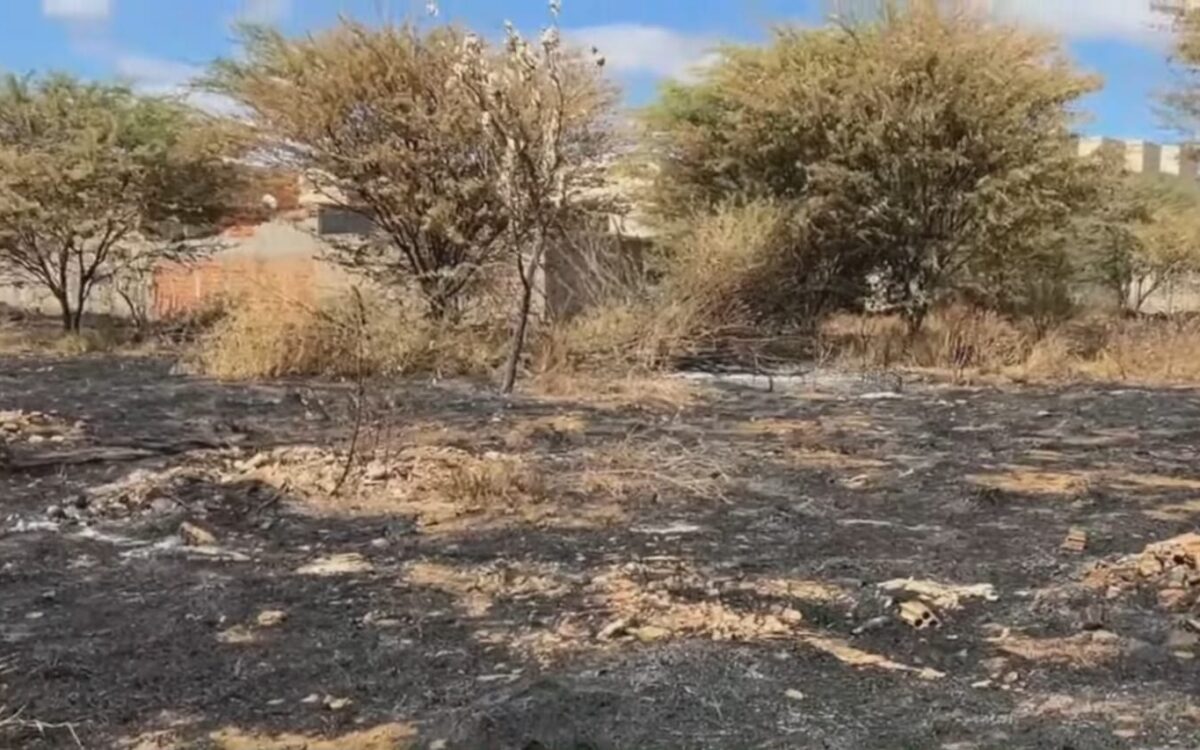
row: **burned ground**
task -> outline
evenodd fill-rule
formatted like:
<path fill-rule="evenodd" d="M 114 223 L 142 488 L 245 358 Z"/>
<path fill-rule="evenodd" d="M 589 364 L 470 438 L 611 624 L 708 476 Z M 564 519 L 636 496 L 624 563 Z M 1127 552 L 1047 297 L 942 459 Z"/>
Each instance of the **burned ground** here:
<path fill-rule="evenodd" d="M 163 748 L 1111 748 L 1194 747 L 1200 737 L 1200 640 L 1194 559 L 1146 564 L 1122 557 L 1195 529 L 1200 507 L 1200 393 L 1178 389 L 907 386 L 896 394 L 853 376 L 758 384 L 672 382 L 658 399 L 620 398 L 621 390 L 504 401 L 468 384 L 373 386 L 352 472 L 341 482 L 350 429 L 349 386 L 311 383 L 224 385 L 176 374 L 160 359 L 101 358 L 0 360 L 0 412 L 12 457 L 0 480 L 0 747 Z M 937 621 L 920 630 L 903 621 L 916 610 Z M 1061 549 L 1072 529 L 1081 548 Z"/>

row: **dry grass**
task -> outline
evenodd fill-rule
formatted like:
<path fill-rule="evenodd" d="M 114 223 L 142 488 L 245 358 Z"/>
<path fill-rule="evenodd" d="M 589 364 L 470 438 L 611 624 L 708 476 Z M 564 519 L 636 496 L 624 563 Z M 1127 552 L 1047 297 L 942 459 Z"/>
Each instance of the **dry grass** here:
<path fill-rule="evenodd" d="M 388 724 L 371 729 L 356 731 L 329 739 L 291 734 L 273 736 L 234 728 L 226 728 L 212 734 L 210 738 L 217 750 L 327 750 L 405 750 L 416 747 L 418 733 L 411 724 Z"/>
<path fill-rule="evenodd" d="M 1028 358 L 1032 343 L 1030 336 L 995 313 L 959 306 L 939 310 L 928 318 L 924 327 L 914 335 L 909 335 L 902 320 L 897 316 L 869 316 L 837 315 L 826 322 L 821 331 L 827 346 L 843 364 L 871 368 L 910 367 L 948 370 L 960 375 L 969 370 L 987 371 L 1020 364 Z"/>
<path fill-rule="evenodd" d="M 1200 318 L 1142 319 L 1083 318 L 1067 322 L 1038 338 L 1032 325 L 1011 321 L 991 312 L 955 305 L 935 312 L 917 334 L 909 337 L 900 318 L 892 316 L 837 315 L 822 325 L 822 348 L 843 365 L 864 368 L 918 368 L 950 373 L 956 378 L 995 375 L 1018 381 L 1064 381 L 1085 380 L 1116 381 L 1146 384 L 1182 384 L 1200 382 Z"/>
<path fill-rule="evenodd" d="M 228 312 L 199 342 L 197 358 L 204 373 L 227 380 L 317 375 L 349 377 L 410 372 L 429 372 L 441 375 L 478 375 L 491 371 L 503 357 L 503 333 L 499 328 L 452 326 L 428 320 L 415 312 L 411 306 L 375 295 L 343 294 L 309 304 L 268 289 L 241 296 L 228 304 Z"/>
<path fill-rule="evenodd" d="M 528 386 L 535 394 L 554 400 L 562 400 L 599 409 L 626 409 L 635 408 L 659 412 L 678 412 L 692 407 L 703 401 L 707 391 L 703 386 L 677 378 L 635 371 L 622 376 L 611 376 L 564 371 L 542 373 L 531 381 Z"/>
<path fill-rule="evenodd" d="M 1000 490 L 1018 494 L 1074 497 L 1087 490 L 1094 478 L 1077 472 L 1063 472 L 1049 471 L 1036 467 L 1011 466 L 1002 471 L 972 475 L 967 478 L 969 482 L 984 488 Z"/>

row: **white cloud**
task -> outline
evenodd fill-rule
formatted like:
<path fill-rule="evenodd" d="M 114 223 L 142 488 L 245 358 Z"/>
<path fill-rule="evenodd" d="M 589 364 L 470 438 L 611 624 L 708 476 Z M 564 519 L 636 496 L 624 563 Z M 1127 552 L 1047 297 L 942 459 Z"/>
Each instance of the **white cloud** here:
<path fill-rule="evenodd" d="M 291 11 L 291 0 L 245 0 L 244 7 L 237 17 L 238 21 L 260 24 L 276 24 L 286 19 Z"/>
<path fill-rule="evenodd" d="M 616 74 L 647 73 L 661 77 L 685 78 L 698 67 L 713 59 L 718 40 L 713 37 L 688 34 L 665 27 L 632 23 L 619 23 L 564 30 L 564 35 L 569 41 L 586 46 L 595 46 L 606 60 L 606 66 Z"/>
<path fill-rule="evenodd" d="M 104 20 L 110 16 L 112 9 L 112 0 L 42 0 L 42 10 L 44 15 L 50 18 L 69 21 L 87 21 Z"/>
<path fill-rule="evenodd" d="M 183 87 L 203 72 L 202 68 L 189 64 L 168 60 L 131 54 L 120 54 L 114 62 L 114 70 L 117 75 L 130 80 L 137 84 L 149 86 L 153 85 Z"/>
<path fill-rule="evenodd" d="M 1106 39 L 1141 43 L 1160 44 L 1167 36 L 1166 31 L 1167 17 L 1151 9 L 1151 0 L 1087 0 L 1086 4 L 1075 0 L 992 0 L 992 13 L 997 19 L 1027 23 L 1073 38 Z"/>
<path fill-rule="evenodd" d="M 170 60 L 125 53 L 117 56 L 113 62 L 114 72 L 120 77 L 127 80 L 136 91 L 149 95 L 178 97 L 198 108 L 213 114 L 234 115 L 240 112 L 238 105 L 223 95 L 193 89 L 192 84 L 205 72 L 202 67 Z"/>

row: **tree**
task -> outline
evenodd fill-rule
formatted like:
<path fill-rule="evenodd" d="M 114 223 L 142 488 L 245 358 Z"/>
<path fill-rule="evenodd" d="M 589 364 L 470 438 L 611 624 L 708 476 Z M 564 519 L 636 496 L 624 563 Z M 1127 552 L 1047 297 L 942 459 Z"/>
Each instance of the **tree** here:
<path fill-rule="evenodd" d="M 467 38 L 458 70 L 459 83 L 481 109 L 481 131 L 486 137 L 492 160 L 502 166 L 498 185 L 505 212 L 509 219 L 508 238 L 521 286 L 509 351 L 503 374 L 502 392 L 513 392 L 529 323 L 538 272 L 542 269 L 548 243 L 565 240 L 571 229 L 585 222 L 580 215 L 605 211 L 603 191 L 613 147 L 610 116 L 614 102 L 613 92 L 597 75 L 604 59 L 590 61 L 563 46 L 557 25 L 561 2 L 549 0 L 553 24 L 544 30 L 536 46 L 525 39 L 511 24 L 507 26 L 504 51 L 500 56 L 490 55 L 480 37 Z"/>
<path fill-rule="evenodd" d="M 835 260 L 836 274 L 825 283 L 859 295 L 866 275 L 916 331 L 929 308 L 985 261 L 1019 263 L 1031 239 L 1090 201 L 1089 166 L 1077 159 L 1070 142 L 1071 104 L 1094 88 L 1095 81 L 1072 71 L 1054 40 L 1016 28 L 989 25 L 974 15 L 946 10 L 938 0 L 911 0 L 905 4 L 883 3 L 878 20 L 828 29 L 779 28 L 768 47 L 730 47 L 696 84 L 671 84 L 647 119 L 660 138 L 655 148 L 660 167 L 657 211 L 676 218 L 735 198 L 791 201 L 806 230 L 798 234 L 809 256 Z"/>
<path fill-rule="evenodd" d="M 64 330 L 78 332 L 87 302 L 96 286 L 113 280 L 126 269 L 170 259 L 185 259 L 200 251 L 196 245 L 177 241 L 182 227 L 210 225 L 226 212 L 228 192 L 238 179 L 239 167 L 228 159 L 237 141 L 183 103 L 135 94 L 126 88 L 55 75 L 37 78 L 8 76 L 0 84 L 0 273 L 20 283 L 33 283 L 46 289 L 59 304 Z"/>
<path fill-rule="evenodd" d="M 481 270 L 498 259 L 511 221 L 498 183 L 503 169 L 491 147 L 478 104 L 461 87 L 451 86 L 467 33 L 442 25 L 424 32 L 410 24 L 369 27 L 347 20 L 316 36 L 290 39 L 269 28 L 250 26 L 241 29 L 242 56 L 216 64 L 207 87 L 231 98 L 246 111 L 264 157 L 303 172 L 335 204 L 370 219 L 383 240 L 335 244 L 333 260 L 390 288 L 413 284 L 427 302 L 432 318 L 451 316 Z"/>
<path fill-rule="evenodd" d="M 1123 311 L 1137 314 L 1154 294 L 1200 271 L 1200 188 L 1188 181 L 1157 175 L 1125 174 L 1106 194 L 1105 203 L 1090 226 L 1088 264 L 1103 287 L 1109 290 Z"/>

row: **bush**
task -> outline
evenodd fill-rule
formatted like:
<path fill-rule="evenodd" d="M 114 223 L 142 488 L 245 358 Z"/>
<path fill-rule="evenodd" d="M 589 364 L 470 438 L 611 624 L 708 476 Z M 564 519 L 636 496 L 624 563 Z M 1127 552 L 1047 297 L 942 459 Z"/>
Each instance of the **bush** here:
<path fill-rule="evenodd" d="M 495 367 L 501 359 L 504 331 L 482 327 L 453 326 L 432 321 L 414 308 L 379 297 L 345 293 L 311 305 L 268 294 L 241 297 L 230 303 L 227 314 L 200 340 L 197 355 L 202 372 L 223 379 L 250 379 L 295 376 L 353 377 L 426 371 L 442 375 L 479 375 Z"/>
<path fill-rule="evenodd" d="M 993 312 L 959 305 L 934 311 L 921 330 L 911 333 L 901 316 L 837 316 L 826 323 L 822 332 L 830 350 L 844 364 L 861 367 L 912 367 L 950 370 L 961 376 L 967 370 L 993 371 L 1023 363 L 1029 355 L 1033 342 L 1032 335 Z"/>
<path fill-rule="evenodd" d="M 879 297 L 904 314 L 911 328 L 983 265 L 1022 266 L 1039 236 L 1092 203 L 1097 181 L 1092 164 L 1078 159 L 1071 146 L 1072 104 L 1095 87 L 1095 81 L 1074 71 L 1055 41 L 1012 26 L 986 24 L 950 11 L 938 0 L 889 3 L 881 21 L 857 28 L 779 29 L 768 46 L 731 48 L 693 84 L 669 86 L 650 117 L 663 145 L 658 151 L 656 207 L 664 216 L 678 217 L 734 199 L 764 198 L 796 204 L 804 232 L 798 239 L 828 263 L 823 292 L 856 291 L 871 277 Z"/>

